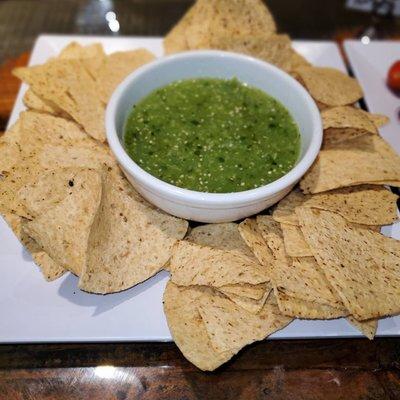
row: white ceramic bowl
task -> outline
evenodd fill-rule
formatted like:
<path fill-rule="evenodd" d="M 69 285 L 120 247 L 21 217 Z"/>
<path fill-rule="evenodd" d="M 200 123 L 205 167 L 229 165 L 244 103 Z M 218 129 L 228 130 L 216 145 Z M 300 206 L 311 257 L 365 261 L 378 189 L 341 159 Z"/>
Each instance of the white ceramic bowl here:
<path fill-rule="evenodd" d="M 272 205 L 285 196 L 306 172 L 315 159 L 320 149 L 322 138 L 322 126 L 319 112 L 313 100 L 304 88 L 293 78 L 281 70 L 267 63 L 245 55 L 219 51 L 192 51 L 161 58 L 138 69 L 132 73 L 120 84 L 111 97 L 106 113 L 106 128 L 108 142 L 122 169 L 131 183 L 147 200 L 168 213 L 187 219 L 203 222 L 219 222 L 234 221 L 255 214 Z M 278 180 L 258 188 L 241 192 L 218 194 L 198 192 L 177 187 L 152 176 L 136 164 L 126 152 L 123 146 L 123 130 L 126 119 L 134 104 L 154 90 L 176 80 L 192 78 L 210 77 L 227 79 L 235 77 L 241 81 L 264 91 L 279 100 L 289 111 L 299 126 L 301 137 L 301 154 L 297 163 L 292 170 Z"/>

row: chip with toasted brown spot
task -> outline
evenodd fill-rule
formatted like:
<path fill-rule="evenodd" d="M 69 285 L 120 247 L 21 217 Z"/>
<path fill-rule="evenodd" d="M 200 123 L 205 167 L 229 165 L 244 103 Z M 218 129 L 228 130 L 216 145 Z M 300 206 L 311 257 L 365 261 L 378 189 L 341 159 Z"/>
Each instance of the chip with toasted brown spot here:
<path fill-rule="evenodd" d="M 369 230 L 356 228 L 350 225 L 340 215 L 327 211 L 310 208 L 299 208 L 296 210 L 305 237 L 315 256 L 321 269 L 342 300 L 345 306 L 357 320 L 364 320 L 398 314 L 400 309 L 400 242 Z"/>

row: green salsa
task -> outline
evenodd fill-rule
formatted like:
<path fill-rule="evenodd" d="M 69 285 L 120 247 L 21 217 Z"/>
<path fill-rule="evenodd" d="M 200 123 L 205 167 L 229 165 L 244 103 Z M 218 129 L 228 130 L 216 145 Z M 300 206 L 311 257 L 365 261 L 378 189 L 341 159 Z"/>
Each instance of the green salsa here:
<path fill-rule="evenodd" d="M 164 181 L 180 187 L 203 192 L 221 193 L 236 192 L 256 188 L 276 180 L 292 169 L 298 159 L 300 148 L 300 136 L 298 127 L 286 108 L 278 101 L 260 90 L 246 85 L 235 79 L 227 80 L 207 78 L 200 78 L 177 81 L 154 91 L 136 104 L 128 117 L 125 125 L 124 140 L 126 150 L 132 159 L 146 171 Z"/>

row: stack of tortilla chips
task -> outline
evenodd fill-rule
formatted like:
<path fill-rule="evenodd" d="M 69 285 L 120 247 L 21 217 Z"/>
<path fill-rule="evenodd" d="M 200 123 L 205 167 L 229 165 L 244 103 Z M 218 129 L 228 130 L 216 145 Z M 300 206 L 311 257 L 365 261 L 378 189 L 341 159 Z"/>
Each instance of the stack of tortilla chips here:
<path fill-rule="evenodd" d="M 164 42 L 167 53 L 196 49 L 214 48 L 248 54 L 274 64 L 290 73 L 307 89 L 320 109 L 324 130 L 323 147 L 315 163 L 296 189 L 278 204 L 271 215 L 261 215 L 244 221 L 238 226 L 232 224 L 208 225 L 193 230 L 187 239 L 198 246 L 180 242 L 171 261 L 171 279 L 165 293 L 165 310 L 172 335 L 186 357 L 203 369 L 211 369 L 225 361 L 235 353 L 236 347 L 259 339 L 263 335 L 249 321 L 241 334 L 241 322 L 256 320 L 239 317 L 238 310 L 245 315 L 252 314 L 267 321 L 274 315 L 283 326 L 290 321 L 283 318 L 328 319 L 344 317 L 369 338 L 374 338 L 378 318 L 400 313 L 400 242 L 380 235 L 380 226 L 391 224 L 398 219 L 396 203 L 397 197 L 383 185 L 400 186 L 400 158 L 378 135 L 378 128 L 387 122 L 387 117 L 362 111 L 354 105 L 362 96 L 361 88 L 356 80 L 334 69 L 314 67 L 294 51 L 287 36 L 277 34 L 274 20 L 260 0 L 199 0 L 166 37 Z M 263 269 L 252 267 L 237 254 L 232 258 L 232 252 L 239 252 L 251 259 L 256 258 Z M 229 266 L 229 275 L 219 268 L 222 257 Z M 272 329 L 256 322 L 266 336 Z M 248 246 L 247 250 L 237 238 L 237 230 Z M 239 336 L 230 336 L 232 327 Z M 229 229 L 231 240 L 226 240 Z"/>
<path fill-rule="evenodd" d="M 268 271 L 255 257 L 240 236 L 237 223 L 227 223 L 225 224 L 205 225 L 193 229 L 185 241 L 181 241 L 176 245 L 169 265 L 171 277 L 164 294 L 164 307 L 170 329 L 176 343 L 183 353 L 190 361 L 203 370 L 212 370 L 229 359 L 246 345 L 265 338 L 274 332 L 286 326 L 293 318 L 282 315 L 271 292 L 271 284 Z"/>
<path fill-rule="evenodd" d="M 17 69 L 14 73 L 30 86 L 23 100 L 28 109 L 0 140 L 0 211 L 41 268 L 46 279 L 53 280 L 68 271 L 80 276 L 79 287 L 86 291 L 105 294 L 123 290 L 147 279 L 163 268 L 170 269 L 171 277 L 164 294 L 164 309 L 173 338 L 187 359 L 203 370 L 214 370 L 248 344 L 265 338 L 297 318 L 326 319 L 345 317 L 369 338 L 373 338 L 379 318 L 400 313 L 400 242 L 380 234 L 380 227 L 397 221 L 396 196 L 384 186 L 400 186 L 400 159 L 378 134 L 378 128 L 387 122 L 386 117 L 365 112 L 354 106 L 363 95 L 357 81 L 334 69 L 314 67 L 291 48 L 290 38 L 277 34 L 273 18 L 261 0 L 198 0 L 164 40 L 166 53 L 196 49 L 213 48 L 245 53 L 272 63 L 287 71 L 307 89 L 320 108 L 324 129 L 323 148 L 314 164 L 296 188 L 276 206 L 271 215 L 261 215 L 243 222 L 198 226 L 185 239 L 188 223 L 159 211 L 142 199 L 124 178 L 105 141 L 104 110 L 111 93 L 129 72 L 154 58 L 147 50 L 137 50 L 106 55 L 100 45 L 81 46 L 73 43 L 44 65 Z"/>
<path fill-rule="evenodd" d="M 188 222 L 158 211 L 134 191 L 121 172 L 105 141 L 104 112 L 108 98 L 120 81 L 134 69 L 154 58 L 148 51 L 142 50 L 114 53 L 107 57 L 99 44 L 84 47 L 72 42 L 59 56 L 42 65 L 14 70 L 15 74 L 30 85 L 23 100 L 29 109 L 21 114 L 19 120 L 0 140 L 1 153 L 0 166 L 0 211 L 30 252 L 47 280 L 56 279 L 68 271 L 80 277 L 79 288 L 94 293 L 111 293 L 129 288 L 151 277 L 164 267 L 172 253 L 173 244 L 186 235 Z"/>

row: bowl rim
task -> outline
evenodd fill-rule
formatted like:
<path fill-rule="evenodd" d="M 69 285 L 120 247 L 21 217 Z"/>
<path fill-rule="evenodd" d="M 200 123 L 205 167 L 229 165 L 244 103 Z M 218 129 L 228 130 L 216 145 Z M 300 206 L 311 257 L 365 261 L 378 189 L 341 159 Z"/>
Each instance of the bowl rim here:
<path fill-rule="evenodd" d="M 197 206 L 221 206 L 239 206 L 245 204 L 251 204 L 272 196 L 294 184 L 301 178 L 310 167 L 318 155 L 322 142 L 322 123 L 320 113 L 316 104 L 310 95 L 302 85 L 287 73 L 275 66 L 259 59 L 243 54 L 217 50 L 194 50 L 161 57 L 137 69 L 127 76 L 118 86 L 113 93 L 107 105 L 105 117 L 106 135 L 108 143 L 117 160 L 125 171 L 134 177 L 139 184 L 154 194 L 166 198 L 174 197 L 174 201 L 184 204 L 190 203 Z M 142 75 L 156 71 L 160 65 L 179 61 L 185 59 L 191 58 L 195 59 L 209 56 L 234 58 L 263 68 L 276 75 L 280 79 L 288 81 L 302 96 L 305 105 L 310 111 L 314 127 L 309 145 L 300 161 L 287 173 L 277 180 L 257 188 L 238 192 L 218 193 L 211 193 L 196 191 L 179 187 L 166 182 L 150 174 L 133 161 L 127 153 L 119 138 L 116 127 L 115 118 L 122 95 L 131 86 L 132 81 L 139 80 Z"/>

